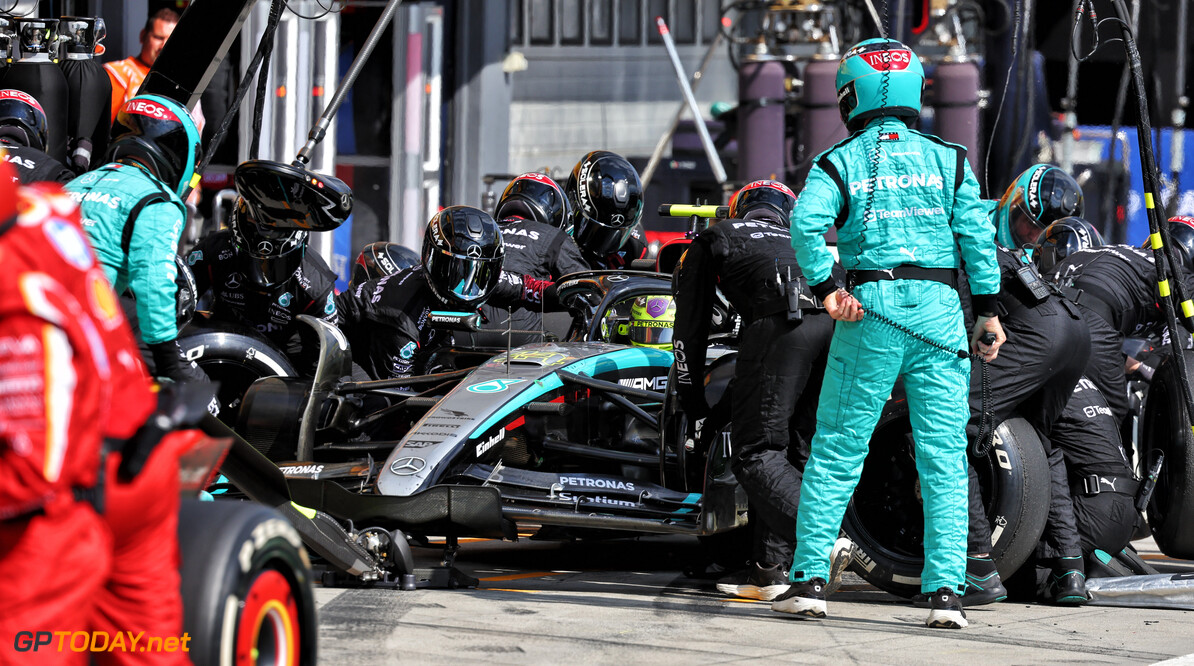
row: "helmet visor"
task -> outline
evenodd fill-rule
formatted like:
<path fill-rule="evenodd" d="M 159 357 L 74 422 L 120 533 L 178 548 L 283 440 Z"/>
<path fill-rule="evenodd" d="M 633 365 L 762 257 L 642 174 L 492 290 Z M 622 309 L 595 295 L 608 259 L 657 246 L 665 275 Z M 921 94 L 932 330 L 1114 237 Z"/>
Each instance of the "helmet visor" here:
<path fill-rule="evenodd" d="M 632 320 L 629 324 L 629 338 L 633 344 L 642 346 L 671 345 L 673 338 L 673 322 L 657 320 Z"/>
<path fill-rule="evenodd" d="M 624 217 L 619 216 L 616 225 L 604 223 L 594 218 L 582 214 L 576 216 L 576 225 L 574 231 L 574 237 L 578 246 L 589 253 L 596 256 L 602 256 L 615 252 L 621 248 L 633 231 L 633 223 L 627 224 Z"/>
<path fill-rule="evenodd" d="M 435 284 L 446 292 L 441 295 L 466 305 L 480 302 L 486 299 L 500 277 L 502 258 L 478 258 L 459 255 L 434 249 L 428 267 Z"/>

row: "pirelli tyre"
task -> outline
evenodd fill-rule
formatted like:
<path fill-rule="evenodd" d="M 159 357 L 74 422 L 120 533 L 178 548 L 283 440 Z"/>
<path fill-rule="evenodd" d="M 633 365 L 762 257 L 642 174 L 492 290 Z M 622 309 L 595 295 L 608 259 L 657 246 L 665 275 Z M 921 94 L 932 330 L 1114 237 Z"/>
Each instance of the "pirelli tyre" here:
<path fill-rule="evenodd" d="M 843 521 L 843 530 L 855 542 L 853 569 L 872 585 L 898 596 L 911 597 L 920 592 L 920 578 L 923 566 L 923 517 L 907 402 L 893 399 L 886 406 L 873 435 L 860 479 Z M 992 555 L 1003 578 L 1010 576 L 1028 559 L 1044 530 L 1050 496 L 1046 455 L 1035 431 L 1025 420 L 1013 417 L 996 428 L 990 454 L 975 465 L 987 502 L 987 514 L 992 524 Z"/>
<path fill-rule="evenodd" d="M 295 377 L 298 373 L 286 355 L 265 338 L 249 328 L 231 325 L 212 326 L 197 320 L 179 334 L 179 344 L 187 359 L 196 362 L 213 381 L 218 383 L 217 397 L 221 403 L 220 419 L 230 424 L 235 424 L 236 415 L 245 392 L 253 382 L 262 377 L 276 376 Z"/>
<path fill-rule="evenodd" d="M 181 586 L 184 608 L 184 630 L 191 636 L 189 658 L 196 664 L 242 665 L 307 665 L 316 663 L 318 630 L 309 560 L 296 531 L 282 515 L 270 508 L 249 502 L 184 500 L 180 509 L 179 538 L 182 558 Z"/>
<path fill-rule="evenodd" d="M 1148 523 L 1158 547 L 1168 556 L 1183 559 L 1194 558 L 1194 441 L 1187 415 L 1177 367 L 1168 356 L 1159 366 L 1149 387 L 1140 419 L 1138 443 L 1139 468 L 1146 470 L 1161 452 L 1165 457 L 1154 491 L 1146 510 Z M 1194 352 L 1185 351 L 1187 373 L 1194 372 Z"/>

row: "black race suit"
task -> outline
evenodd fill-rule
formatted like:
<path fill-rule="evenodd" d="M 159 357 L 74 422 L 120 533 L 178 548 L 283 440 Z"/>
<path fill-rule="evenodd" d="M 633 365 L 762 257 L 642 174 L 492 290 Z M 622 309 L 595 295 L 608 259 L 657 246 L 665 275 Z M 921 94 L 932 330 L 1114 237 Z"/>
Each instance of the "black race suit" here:
<path fill-rule="evenodd" d="M 970 405 L 972 417 L 967 425 L 967 438 L 972 444 L 979 435 L 981 417 L 984 409 L 992 415 L 991 428 L 1013 416 L 1022 416 L 1035 428 L 1048 454 L 1050 450 L 1050 435 L 1090 357 L 1090 333 L 1077 308 L 1044 282 L 1031 264 L 1024 263 L 1021 253 L 999 248 L 997 255 L 1001 278 L 998 315 L 1008 337 L 995 360 L 987 364 L 990 386 L 987 402 L 983 403 L 981 362 L 976 361 L 971 373 Z M 1042 557 L 1078 556 L 1078 540 L 1060 453 L 1052 453 L 1050 459 L 1051 501 Z M 968 534 L 968 552 L 972 555 L 990 552 L 992 535 L 974 468 L 970 464 L 970 520 Z M 1017 273 L 1025 267 L 1047 294 L 1035 297 Z"/>
<path fill-rule="evenodd" d="M 564 275 L 590 270 L 573 239 L 558 228 L 532 220 L 516 217 L 504 219 L 500 223 L 505 251 L 502 266 L 504 271 L 511 273 L 554 282 Z M 510 312 L 510 328 L 525 331 L 540 330 L 542 317 L 540 309 L 514 305 Z M 486 304 L 481 310 L 488 321 L 483 328 L 506 330 L 506 308 L 500 308 L 493 304 Z"/>
<path fill-rule="evenodd" d="M 335 298 L 334 284 L 336 275 L 318 254 L 312 251 L 305 252 L 301 263 L 294 275 L 284 282 L 270 287 L 263 287 L 248 277 L 244 264 L 249 258 L 235 248 L 231 232 L 225 229 L 204 239 L 188 254 L 187 261 L 195 275 L 198 297 L 211 289 L 213 298 L 211 308 L 213 321 L 225 321 L 253 327 L 287 354 L 299 371 L 305 374 L 313 372 L 318 358 L 317 343 L 297 318 L 301 313 L 336 324 L 339 319 Z"/>
<path fill-rule="evenodd" d="M 1093 552 L 1096 548 L 1113 555 L 1127 546 L 1133 536 L 1138 515 L 1134 508 L 1135 497 L 1138 487 L 1120 441 L 1119 432 L 1112 411 L 1094 383 L 1084 377 L 1078 382 L 1064 412 L 1055 424 L 1052 436 L 1054 444 L 1064 455 L 1073 502 L 1073 509 L 1081 542 L 1081 549 L 1086 558 L 1088 575 L 1098 576 L 1099 566 Z"/>
<path fill-rule="evenodd" d="M 1051 277 L 1081 309 L 1091 331 L 1092 360 L 1084 375 L 1096 385 L 1111 409 L 1118 423 L 1122 424 L 1128 412 L 1128 401 L 1122 347 L 1125 336 L 1142 335 L 1165 327 L 1163 308 L 1158 305 L 1156 276 L 1152 251 L 1125 245 L 1112 245 L 1075 252 L 1056 266 Z M 1188 277 L 1185 281 L 1187 295 L 1194 283 Z M 1179 316 L 1179 320 L 1187 327 L 1191 326 L 1190 321 Z"/>
<path fill-rule="evenodd" d="M 803 284 L 785 221 L 728 220 L 710 227 L 697 237 L 676 269 L 674 345 L 678 395 L 689 420 L 703 418 L 709 409 L 704 394 L 703 377 L 716 288 L 720 289 L 743 320 L 732 390 L 733 472 L 749 497 L 756 519 L 754 560 L 762 565 L 783 564 L 785 569 L 793 557 L 802 472 L 815 425 L 816 407 L 834 323 L 806 289 L 800 296 L 799 320 L 790 320 L 782 283 L 790 280 Z"/>
<path fill-rule="evenodd" d="M 452 343 L 454 338 L 449 331 L 433 327 L 430 317 L 432 311 L 462 311 L 459 307 L 444 302 L 434 292 L 428 282 L 428 275 L 420 265 L 398 273 L 362 283 L 336 297 L 337 310 L 341 317 L 341 328 L 349 340 L 354 361 L 374 379 L 383 379 L 421 375 L 437 370 L 433 357 L 435 352 Z M 542 297 L 543 284 L 504 271 L 490 299 L 505 303 L 522 303 L 535 308 Z"/>
<path fill-rule="evenodd" d="M 73 179 L 77 175 L 60 162 L 44 152 L 33 148 L 6 141 L 0 139 L 0 152 L 4 152 L 3 159 L 14 166 L 20 183 L 26 185 L 38 182 L 53 182 L 64 183 Z"/>

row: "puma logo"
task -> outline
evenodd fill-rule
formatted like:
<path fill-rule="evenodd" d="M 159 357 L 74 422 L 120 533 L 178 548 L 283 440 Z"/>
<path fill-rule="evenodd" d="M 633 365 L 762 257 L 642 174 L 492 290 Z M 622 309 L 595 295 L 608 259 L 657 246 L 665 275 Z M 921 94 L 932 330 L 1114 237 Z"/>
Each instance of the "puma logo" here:
<path fill-rule="evenodd" d="M 1100 481 L 1110 487 L 1112 491 L 1116 491 L 1115 485 L 1114 481 L 1105 477 L 1100 477 Z"/>
<path fill-rule="evenodd" d="M 910 261 L 916 261 L 915 254 L 915 248 L 910 250 L 904 246 L 899 248 L 900 253 L 904 254 L 908 256 Z"/>

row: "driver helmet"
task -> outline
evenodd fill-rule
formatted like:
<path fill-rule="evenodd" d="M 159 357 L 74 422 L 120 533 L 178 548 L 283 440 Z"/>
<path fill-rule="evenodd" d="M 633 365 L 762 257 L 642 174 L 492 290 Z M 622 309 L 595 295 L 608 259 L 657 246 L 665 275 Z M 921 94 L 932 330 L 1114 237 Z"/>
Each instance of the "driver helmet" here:
<path fill-rule="evenodd" d="M 507 185 L 496 205 L 494 216 L 499 223 L 510 218 L 524 218 L 559 228 L 564 227 L 571 212 L 567 199 L 561 187 L 549 176 L 536 172 L 529 172 L 518 176 Z"/>
<path fill-rule="evenodd" d="M 673 298 L 669 295 L 641 296 L 635 300 L 631 308 L 629 320 L 626 325 L 626 334 L 632 346 L 654 348 L 668 350 L 672 350 L 673 331 L 675 320 L 676 306 Z"/>
<path fill-rule="evenodd" d="M 500 230 L 496 222 L 488 213 L 476 208 L 460 205 L 447 207 L 431 218 L 425 231 L 422 250 L 422 263 L 426 271 L 431 289 L 442 301 L 457 307 L 474 310 L 486 301 L 500 280 L 504 248 Z"/>
<path fill-rule="evenodd" d="M 730 202 L 729 209 L 729 217 L 736 219 L 759 219 L 788 227 L 790 214 L 796 203 L 796 196 L 785 184 L 772 180 L 757 180 L 748 184 L 735 193 Z"/>
<path fill-rule="evenodd" d="M 612 152 L 600 150 L 587 153 L 573 169 L 566 184 L 565 191 L 572 207 L 572 225 L 570 231 L 579 247 L 591 256 L 603 257 L 621 249 L 641 219 L 643 207 L 643 192 L 639 174 L 625 158 Z"/>
<path fill-rule="evenodd" d="M 298 271 L 306 249 L 308 232 L 303 230 L 277 229 L 267 224 L 260 224 L 254 221 L 248 205 L 243 198 L 239 198 L 231 219 L 230 226 L 235 247 L 239 252 L 242 263 L 247 262 L 246 271 L 252 281 L 262 287 L 268 288 L 286 282 Z"/>
<path fill-rule="evenodd" d="M 1071 216 L 1060 219 L 1050 224 L 1040 235 L 1035 245 L 1034 259 L 1041 273 L 1047 274 L 1067 257 L 1078 251 L 1101 246 L 1105 243 L 1097 229 L 1085 219 Z"/>
<path fill-rule="evenodd" d="M 848 130 L 854 132 L 864 127 L 871 118 L 882 116 L 896 116 L 912 122 L 920 116 L 925 79 L 924 69 L 915 53 L 903 43 L 888 38 L 874 38 L 858 43 L 843 55 L 836 74 L 836 84 L 839 113 Z"/>
<path fill-rule="evenodd" d="M 1016 249 L 1032 244 L 1044 229 L 1051 223 L 1062 218 L 1083 215 L 1084 203 L 1082 190 L 1074 178 L 1060 168 L 1046 164 L 1036 164 L 1024 171 L 1008 188 L 994 211 L 997 243 L 1005 248 Z"/>
<path fill-rule="evenodd" d="M 1194 217 L 1186 216 L 1176 216 L 1168 219 L 1168 228 L 1170 241 L 1176 251 L 1181 271 L 1186 275 L 1194 275 Z"/>
<path fill-rule="evenodd" d="M 16 143 L 37 150 L 44 151 L 48 141 L 48 125 L 46 115 L 41 105 L 34 97 L 23 91 L 12 89 L 2 89 L 0 93 L 0 139 L 10 139 Z"/>
<path fill-rule="evenodd" d="M 367 281 L 394 274 L 406 269 L 420 264 L 420 255 L 413 250 L 397 243 L 385 241 L 378 241 L 365 246 L 353 265 L 349 287 L 352 288 Z"/>
<path fill-rule="evenodd" d="M 195 168 L 201 158 L 200 134 L 187 109 L 176 101 L 157 95 L 139 95 L 130 99 L 120 107 L 111 131 L 111 140 L 106 155 L 106 161 L 133 161 L 148 169 L 165 187 L 181 197 L 195 178 Z"/>

